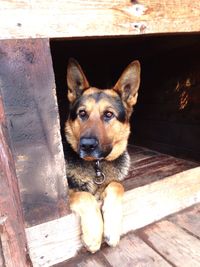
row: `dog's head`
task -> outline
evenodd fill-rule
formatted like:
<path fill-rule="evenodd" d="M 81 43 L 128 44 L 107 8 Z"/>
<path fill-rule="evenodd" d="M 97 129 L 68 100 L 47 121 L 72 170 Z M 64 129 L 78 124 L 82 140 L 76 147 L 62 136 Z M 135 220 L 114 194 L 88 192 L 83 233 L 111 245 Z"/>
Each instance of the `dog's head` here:
<path fill-rule="evenodd" d="M 68 64 L 67 73 L 68 97 L 70 104 L 70 110 L 69 117 L 66 123 L 65 130 L 67 140 L 71 145 L 74 151 L 78 153 L 80 157 L 86 160 L 92 160 L 103 159 L 111 161 L 117 158 L 126 150 L 130 128 L 129 120 L 132 112 L 133 107 L 137 101 L 138 92 L 140 81 L 140 65 L 139 61 L 134 61 L 126 68 L 117 82 L 112 89 L 100 89 L 90 86 L 80 66 L 76 60 L 70 59 Z"/>

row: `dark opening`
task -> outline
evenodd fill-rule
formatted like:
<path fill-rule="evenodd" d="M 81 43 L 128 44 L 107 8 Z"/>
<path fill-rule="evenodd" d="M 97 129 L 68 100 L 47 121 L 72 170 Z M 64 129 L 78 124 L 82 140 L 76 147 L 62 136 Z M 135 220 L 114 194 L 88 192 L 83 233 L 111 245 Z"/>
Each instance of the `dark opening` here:
<path fill-rule="evenodd" d="M 195 160 L 200 160 L 200 48 L 200 34 L 188 34 L 186 35 L 171 35 L 139 36 L 118 38 L 92 39 L 60 40 L 51 40 L 51 49 L 56 81 L 58 102 L 60 115 L 62 134 L 65 121 L 67 117 L 67 109 L 68 105 L 67 101 L 66 70 L 68 59 L 72 57 L 76 58 L 82 67 L 91 85 L 101 88 L 108 88 L 115 84 L 121 73 L 124 69 L 132 60 L 136 59 L 140 60 L 142 68 L 141 86 L 140 86 L 138 102 L 132 117 L 132 133 L 130 139 L 130 143 L 137 144 L 155 149 L 170 154 Z"/>

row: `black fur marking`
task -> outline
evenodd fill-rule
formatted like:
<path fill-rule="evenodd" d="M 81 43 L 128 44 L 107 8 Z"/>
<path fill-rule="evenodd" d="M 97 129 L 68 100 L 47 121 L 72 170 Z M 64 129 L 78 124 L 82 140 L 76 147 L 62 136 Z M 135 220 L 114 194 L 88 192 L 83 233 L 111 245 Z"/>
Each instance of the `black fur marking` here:
<path fill-rule="evenodd" d="M 80 98 L 76 99 L 76 100 L 71 106 L 70 104 L 69 119 L 71 119 L 73 122 L 77 117 L 77 110 L 80 105 L 81 101 L 82 98 Z"/>
<path fill-rule="evenodd" d="M 80 181 L 77 181 L 75 177 L 69 177 L 68 175 L 67 180 L 68 178 L 68 184 L 70 189 L 74 189 L 80 191 L 84 191 L 89 192 L 89 190 L 87 185 L 88 184 Z"/>

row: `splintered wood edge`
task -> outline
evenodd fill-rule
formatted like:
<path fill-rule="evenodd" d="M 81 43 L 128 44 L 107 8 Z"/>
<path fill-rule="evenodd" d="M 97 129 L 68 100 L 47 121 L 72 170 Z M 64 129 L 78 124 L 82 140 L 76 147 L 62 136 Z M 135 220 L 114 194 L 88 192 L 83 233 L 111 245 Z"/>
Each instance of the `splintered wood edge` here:
<path fill-rule="evenodd" d="M 132 230 L 135 230 L 157 221 L 169 215 L 184 209 L 200 202 L 200 166 L 171 176 L 164 179 L 126 192 L 124 197 L 123 206 L 124 213 L 123 218 L 122 235 Z M 50 266 L 73 257 L 82 246 L 80 237 L 81 235 L 79 218 L 73 213 L 64 217 L 31 227 L 26 229 L 30 255 L 34 266 Z"/>

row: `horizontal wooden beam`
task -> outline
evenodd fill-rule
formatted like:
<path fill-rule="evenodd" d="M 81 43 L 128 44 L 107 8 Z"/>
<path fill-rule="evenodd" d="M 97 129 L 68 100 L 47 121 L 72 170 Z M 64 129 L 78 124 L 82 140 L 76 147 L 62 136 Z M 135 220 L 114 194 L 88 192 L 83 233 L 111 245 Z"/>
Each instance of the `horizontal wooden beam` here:
<path fill-rule="evenodd" d="M 138 1 L 122 0 L 109 1 L 91 0 L 86 1 L 82 0 L 70 1 L 54 0 L 46 1 L 22 0 L 20 1 L 2 1 L 0 8 L 0 16 L 1 20 L 0 35 L 0 39 L 21 38 L 31 38 L 48 37 L 52 38 L 59 37 L 72 37 L 95 36 L 107 36 L 126 35 L 150 33 L 193 32 L 200 32 L 200 2 L 196 0 L 190 2 L 186 0 L 161 1 L 157 0 L 142 0 Z"/>
<path fill-rule="evenodd" d="M 176 174 L 150 184 L 136 188 L 125 193 L 123 205 L 124 214 L 123 215 L 123 226 L 122 235 L 132 230 L 138 229 L 159 220 L 164 217 L 200 202 L 200 166 L 192 169 Z M 79 223 L 79 218 L 74 214 L 70 214 L 70 215 L 42 224 L 28 228 L 26 230 L 29 246 L 30 255 L 35 266 L 49 266 L 73 257 L 82 246 L 80 238 L 81 233 Z"/>

